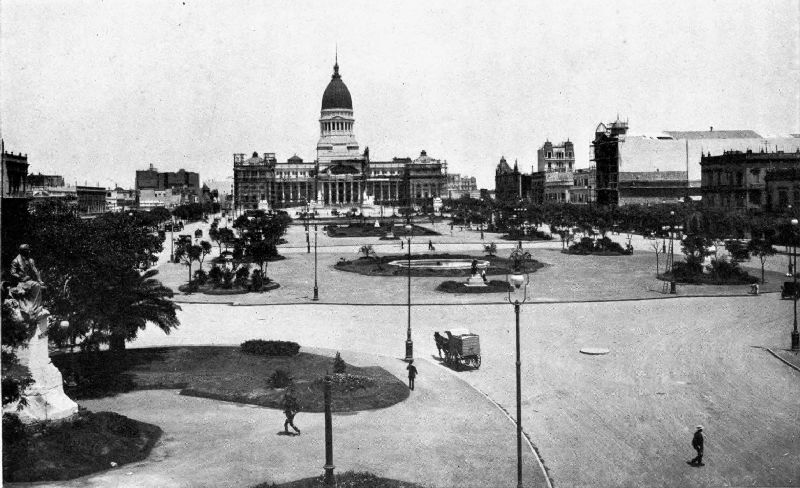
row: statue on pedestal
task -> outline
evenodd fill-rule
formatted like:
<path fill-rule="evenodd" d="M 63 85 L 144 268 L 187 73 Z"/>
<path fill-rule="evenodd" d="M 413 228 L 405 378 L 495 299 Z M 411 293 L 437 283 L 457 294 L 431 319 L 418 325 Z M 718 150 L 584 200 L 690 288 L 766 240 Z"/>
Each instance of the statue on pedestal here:
<path fill-rule="evenodd" d="M 23 422 L 33 422 L 66 418 L 78 412 L 78 405 L 63 392 L 63 379 L 61 373 L 50 361 L 47 335 L 49 312 L 43 308 L 41 292 L 44 286 L 39 273 L 30 254 L 30 246 L 24 243 L 20 248 L 20 253 L 11 264 L 11 275 L 17 283 L 14 287 L 8 289 L 8 297 L 5 293 L 5 286 L 2 306 L 6 309 L 11 320 L 27 326 L 29 339 L 25 345 L 18 350 L 19 364 L 28 370 L 33 383 L 26 388 L 22 395 L 25 401 L 20 409 L 18 401 L 5 406 L 3 410 L 16 413 Z"/>

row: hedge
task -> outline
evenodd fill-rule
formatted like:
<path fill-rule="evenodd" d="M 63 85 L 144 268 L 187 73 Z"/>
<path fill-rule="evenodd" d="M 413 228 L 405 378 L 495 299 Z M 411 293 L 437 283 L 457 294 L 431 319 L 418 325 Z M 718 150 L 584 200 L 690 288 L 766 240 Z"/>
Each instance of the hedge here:
<path fill-rule="evenodd" d="M 241 351 L 248 354 L 268 356 L 293 356 L 298 354 L 300 347 L 298 343 L 285 341 L 268 341 L 257 339 L 245 341 L 241 345 Z"/>

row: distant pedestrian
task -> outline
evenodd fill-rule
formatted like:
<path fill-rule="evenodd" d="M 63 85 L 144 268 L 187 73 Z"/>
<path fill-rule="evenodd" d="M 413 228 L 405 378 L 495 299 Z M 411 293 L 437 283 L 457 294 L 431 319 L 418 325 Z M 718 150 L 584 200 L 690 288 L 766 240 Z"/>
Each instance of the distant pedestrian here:
<path fill-rule="evenodd" d="M 692 441 L 692 447 L 697 451 L 697 456 L 688 463 L 692 465 L 704 466 L 704 463 L 702 462 L 704 446 L 703 425 L 698 425 L 694 434 Z"/>
<path fill-rule="evenodd" d="M 754 295 L 759 295 L 759 286 L 757 283 L 753 283 L 752 285 L 751 283 L 751 293 Z"/>
<path fill-rule="evenodd" d="M 413 360 L 410 360 L 408 367 L 407 365 L 408 375 L 409 385 L 409 389 L 413 391 L 414 389 L 414 384 L 415 378 L 417 375 L 417 370 L 415 366 L 413 364 Z"/>
<path fill-rule="evenodd" d="M 487 277 L 486 275 L 486 271 L 484 268 L 481 273 L 481 277 L 482 277 L 484 283 L 488 283 Z"/>
<path fill-rule="evenodd" d="M 295 416 L 300 410 L 299 402 L 295 396 L 291 387 L 285 392 L 283 403 L 286 419 L 284 423 L 285 433 L 289 433 L 288 427 L 291 426 L 298 435 L 302 432 L 294 425 L 293 420 Z"/>
<path fill-rule="evenodd" d="M 404 249 L 404 242 L 402 238 L 400 240 L 400 245 L 401 249 Z"/>
<path fill-rule="evenodd" d="M 432 240 L 429 240 L 428 246 L 428 250 L 434 250 L 434 246 L 433 245 Z"/>

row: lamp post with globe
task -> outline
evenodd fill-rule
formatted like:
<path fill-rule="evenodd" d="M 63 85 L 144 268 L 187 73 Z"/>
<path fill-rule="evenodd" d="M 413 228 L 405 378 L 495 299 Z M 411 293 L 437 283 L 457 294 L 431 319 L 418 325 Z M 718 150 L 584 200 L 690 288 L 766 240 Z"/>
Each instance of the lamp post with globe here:
<path fill-rule="evenodd" d="M 405 345 L 405 361 L 409 361 L 413 360 L 413 342 L 411 336 L 411 246 L 413 227 L 410 222 L 405 225 L 408 246 L 407 265 L 407 295 L 408 315 L 407 338 Z"/>
<path fill-rule="evenodd" d="M 792 230 L 793 256 L 793 307 L 793 329 L 791 335 L 791 347 L 792 351 L 796 351 L 800 350 L 800 333 L 798 333 L 797 318 L 797 302 L 798 298 L 797 287 L 797 235 L 798 219 L 794 218 L 791 220 Z"/>
<path fill-rule="evenodd" d="M 510 255 L 513 265 L 512 274 L 506 278 L 510 285 L 507 298 L 508 302 L 514 306 L 516 321 L 515 333 L 516 341 L 516 411 L 517 417 L 516 421 L 517 427 L 517 487 L 522 488 L 522 439 L 521 400 L 521 371 L 520 348 L 520 314 L 521 304 L 527 300 L 527 289 L 530 279 L 526 263 L 530 261 L 531 254 L 518 247 Z M 521 289 L 522 296 L 521 302 L 518 296 L 512 299 L 512 293 L 519 294 Z"/>
<path fill-rule="evenodd" d="M 318 225 L 315 221 L 314 226 L 314 237 L 315 235 L 314 244 L 314 283 L 313 296 L 312 301 L 318 301 L 319 299 L 318 293 L 317 272 L 317 247 L 318 229 Z"/>

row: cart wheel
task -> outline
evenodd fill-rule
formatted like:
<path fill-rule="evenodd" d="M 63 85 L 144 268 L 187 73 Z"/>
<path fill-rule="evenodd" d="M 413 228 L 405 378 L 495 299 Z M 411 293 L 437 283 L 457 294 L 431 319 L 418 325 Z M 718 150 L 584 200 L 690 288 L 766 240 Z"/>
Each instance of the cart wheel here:
<path fill-rule="evenodd" d="M 481 364 L 481 356 L 479 355 L 475 357 L 474 362 L 475 363 L 474 366 L 478 370 Z"/>

